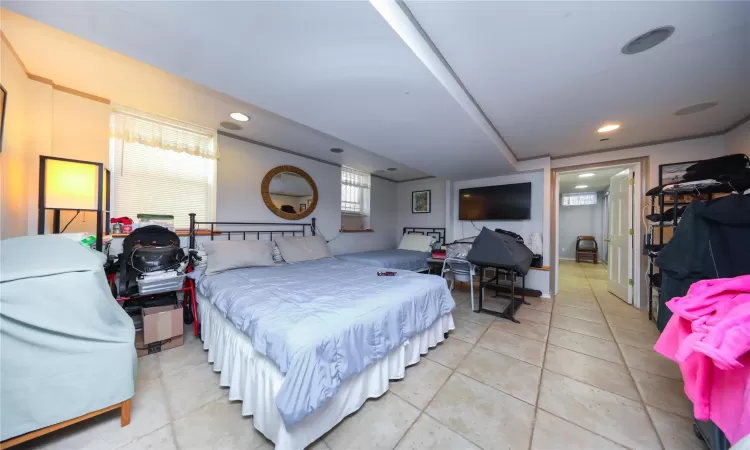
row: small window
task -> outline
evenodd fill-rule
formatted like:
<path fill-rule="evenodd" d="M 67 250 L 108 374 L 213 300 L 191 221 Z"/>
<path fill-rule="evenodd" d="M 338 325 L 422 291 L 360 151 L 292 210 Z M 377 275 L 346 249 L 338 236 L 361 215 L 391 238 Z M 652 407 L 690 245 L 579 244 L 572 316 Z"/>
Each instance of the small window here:
<path fill-rule="evenodd" d="M 112 113 L 110 124 L 110 167 L 112 175 L 113 197 L 113 216 L 127 216 L 133 219 L 139 214 L 156 214 L 173 215 L 176 229 L 185 229 L 189 228 L 189 213 L 196 213 L 197 221 L 213 221 L 215 214 L 216 163 L 218 156 L 215 131 L 180 122 L 150 116 L 145 114 L 118 110 Z"/>
<path fill-rule="evenodd" d="M 370 210 L 370 174 L 346 167 L 342 167 L 341 172 L 341 210 L 342 214 L 369 216 Z"/>
<path fill-rule="evenodd" d="M 597 194 L 593 192 L 585 192 L 581 193 L 562 194 L 562 206 L 572 206 L 593 205 L 597 204 Z"/>

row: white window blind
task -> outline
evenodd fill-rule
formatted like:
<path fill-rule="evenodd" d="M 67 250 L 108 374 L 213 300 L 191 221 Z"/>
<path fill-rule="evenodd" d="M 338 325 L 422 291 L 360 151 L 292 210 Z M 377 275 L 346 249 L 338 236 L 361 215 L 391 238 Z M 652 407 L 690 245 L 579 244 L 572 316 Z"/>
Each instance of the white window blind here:
<path fill-rule="evenodd" d="M 342 167 L 341 172 L 341 211 L 345 214 L 355 214 L 369 216 L 370 210 L 370 189 L 371 185 L 370 180 L 370 174 L 346 167 Z"/>
<path fill-rule="evenodd" d="M 581 192 L 583 193 L 578 193 L 562 194 L 562 206 L 572 206 L 593 205 L 597 204 L 597 194 L 593 192 Z"/>
<path fill-rule="evenodd" d="M 113 217 L 127 216 L 135 220 L 137 214 L 166 214 L 174 216 L 176 228 L 185 229 L 189 228 L 189 213 L 196 213 L 197 221 L 213 221 L 215 214 L 216 161 L 218 157 L 215 131 L 201 128 L 192 125 L 136 113 L 116 111 L 111 114 L 110 151 L 113 193 Z"/>

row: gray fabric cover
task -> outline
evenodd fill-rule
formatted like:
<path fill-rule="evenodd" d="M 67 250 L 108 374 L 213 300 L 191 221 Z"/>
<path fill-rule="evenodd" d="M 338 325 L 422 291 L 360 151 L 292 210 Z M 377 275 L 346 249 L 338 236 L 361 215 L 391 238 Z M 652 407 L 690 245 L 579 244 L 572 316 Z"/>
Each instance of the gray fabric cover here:
<path fill-rule="evenodd" d="M 467 255 L 467 259 L 474 264 L 481 266 L 491 266 L 504 268 L 508 270 L 513 270 L 522 274 L 528 273 L 533 255 L 530 249 L 509 235 L 492 231 L 485 226 L 474 241 L 471 249 Z"/>
<path fill-rule="evenodd" d="M 279 249 L 284 261 L 291 264 L 295 263 L 333 257 L 330 250 L 321 236 L 308 236 L 306 237 L 279 237 L 275 238 L 275 242 Z"/>
<path fill-rule="evenodd" d="M 208 257 L 206 273 L 209 275 L 232 269 L 247 267 L 269 266 L 274 265 L 273 254 L 274 245 L 272 241 L 248 240 L 227 240 L 225 241 L 208 241 L 203 243 L 203 247 Z"/>
<path fill-rule="evenodd" d="M 136 358 L 133 322 L 112 297 L 103 269 L 104 255 L 62 236 L 27 236 L 0 241 L 0 358 L 2 373 L 0 388 L 0 431 L 3 440 L 92 412 L 123 401 L 133 397 L 136 372 Z"/>

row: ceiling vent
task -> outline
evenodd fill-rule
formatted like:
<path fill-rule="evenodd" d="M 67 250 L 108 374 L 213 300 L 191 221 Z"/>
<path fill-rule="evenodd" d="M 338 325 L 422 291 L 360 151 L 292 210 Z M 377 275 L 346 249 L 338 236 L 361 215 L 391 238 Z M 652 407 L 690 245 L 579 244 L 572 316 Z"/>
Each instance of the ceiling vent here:
<path fill-rule="evenodd" d="M 224 128 L 229 130 L 236 131 L 240 130 L 243 128 L 239 125 L 231 122 L 225 121 L 224 122 L 220 122 L 220 126 Z"/>
<path fill-rule="evenodd" d="M 623 54 L 630 55 L 639 53 L 650 49 L 662 43 L 672 35 L 675 29 L 673 26 L 664 26 L 647 32 L 629 41 L 621 50 Z"/>

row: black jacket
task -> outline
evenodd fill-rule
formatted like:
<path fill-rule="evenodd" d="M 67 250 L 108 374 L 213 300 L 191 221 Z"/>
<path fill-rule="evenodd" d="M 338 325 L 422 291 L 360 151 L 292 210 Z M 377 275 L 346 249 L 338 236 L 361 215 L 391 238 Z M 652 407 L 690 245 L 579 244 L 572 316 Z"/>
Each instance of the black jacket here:
<path fill-rule="evenodd" d="M 734 194 L 706 203 L 695 200 L 686 209 L 672 239 L 666 244 L 654 262 L 662 270 L 662 280 L 659 315 L 657 325 L 662 330 L 672 313 L 663 304 L 672 298 L 685 295 L 691 284 L 702 279 L 727 278 L 750 274 L 750 197 Z"/>

